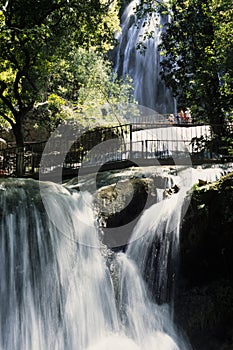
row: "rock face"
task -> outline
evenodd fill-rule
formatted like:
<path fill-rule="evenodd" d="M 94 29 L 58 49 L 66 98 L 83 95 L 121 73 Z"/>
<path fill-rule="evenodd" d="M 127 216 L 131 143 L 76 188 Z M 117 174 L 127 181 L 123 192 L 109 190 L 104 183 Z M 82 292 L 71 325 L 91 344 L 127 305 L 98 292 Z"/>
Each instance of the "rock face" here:
<path fill-rule="evenodd" d="M 175 184 L 167 186 L 167 178 L 153 174 L 148 177 L 141 175 L 126 179 L 122 179 L 111 184 L 100 188 L 95 194 L 95 204 L 103 231 L 104 235 L 103 242 L 109 246 L 109 240 L 107 236 L 110 228 L 118 228 L 118 232 L 124 230 L 124 241 L 128 243 L 134 227 L 144 211 L 152 205 L 157 202 L 158 198 L 157 197 L 159 194 L 163 198 L 170 196 L 179 191 L 179 187 Z M 124 248 L 119 245 L 119 249 Z M 161 191 L 158 195 L 158 190 Z"/>
<path fill-rule="evenodd" d="M 124 230 L 124 242 L 129 241 L 131 233 L 143 210 L 152 204 L 155 199 L 155 194 L 152 195 L 150 190 L 152 184 L 152 180 L 147 178 L 134 178 L 132 179 L 124 180 L 108 186 L 103 187 L 96 193 L 95 200 L 95 204 L 98 209 L 99 216 L 102 224 L 102 228 L 104 235 L 103 242 L 109 246 L 109 242 L 110 237 L 108 237 L 109 228 L 113 229 L 117 227 L 119 231 Z M 120 245 L 117 250 L 125 248 Z"/>
<path fill-rule="evenodd" d="M 191 201 L 182 223 L 180 238 L 180 271 L 175 290 L 175 321 L 185 332 L 195 350 L 233 350 L 233 209 L 233 172 L 211 184 L 201 181 L 190 191 Z M 127 179 L 101 188 L 96 193 L 96 204 L 106 227 L 119 227 L 131 222 L 132 225 L 127 226 L 129 236 L 136 221 L 140 218 L 140 213 L 156 201 L 156 189 L 166 188 L 163 178 L 155 176 Z M 163 198 L 171 195 L 180 189 L 174 184 L 163 191 Z"/>
<path fill-rule="evenodd" d="M 126 224 L 131 221 L 138 216 L 145 207 L 148 195 L 148 187 L 150 184 L 150 179 L 129 179 L 131 180 L 118 181 L 120 182 L 101 188 L 98 192 L 96 198 L 96 204 L 100 209 L 100 213 L 106 222 L 107 227 L 117 227 Z"/>
<path fill-rule="evenodd" d="M 180 281 L 177 286 L 176 293 L 175 306 L 178 323 L 185 329 L 194 349 L 202 350 L 228 350 L 233 349 L 233 209 L 233 172 L 212 184 L 205 184 L 201 183 L 193 188 L 191 202 L 189 209 L 184 219 L 181 232 L 180 261 Z"/>

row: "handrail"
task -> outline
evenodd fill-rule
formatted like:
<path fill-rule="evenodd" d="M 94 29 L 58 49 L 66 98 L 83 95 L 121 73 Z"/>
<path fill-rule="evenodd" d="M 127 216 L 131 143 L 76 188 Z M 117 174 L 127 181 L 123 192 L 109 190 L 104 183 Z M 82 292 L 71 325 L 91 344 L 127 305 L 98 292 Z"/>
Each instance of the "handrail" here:
<path fill-rule="evenodd" d="M 135 157 L 139 154 L 146 159 L 149 151 L 147 145 L 151 143 L 150 147 L 155 148 L 155 143 L 159 143 L 167 144 L 167 153 L 171 153 L 175 144 L 183 142 L 190 147 L 190 154 L 193 155 L 203 157 L 203 154 L 209 152 L 210 159 L 215 151 L 217 154 L 224 145 L 220 143 L 216 144 L 212 130 L 223 125 L 217 124 L 178 124 L 158 123 L 148 124 L 154 132 L 158 127 L 158 133 L 160 128 L 164 129 L 164 127 L 172 127 L 172 135 L 169 135 L 169 128 L 167 134 L 161 139 L 161 135 L 151 134 L 147 134 L 143 140 L 142 138 L 136 139 L 137 135 L 144 138 L 143 134 L 151 131 L 147 128 L 143 128 L 144 123 L 138 123 L 134 125 L 128 124 L 100 129 L 92 131 L 82 135 L 78 140 L 74 141 L 66 157 L 66 161 L 63 165 L 70 167 L 80 167 L 84 159 L 88 154 L 89 150 L 93 149 L 96 144 L 103 142 L 102 138 L 106 138 L 111 139 L 113 136 L 120 137 L 120 142 L 119 149 L 109 150 L 113 157 L 113 161 L 121 159 L 123 160 Z M 17 156 L 22 155 L 24 172 L 30 174 L 38 173 L 40 165 L 40 160 L 47 141 L 41 141 L 39 142 L 28 142 L 24 145 L 23 149 L 13 146 L 0 150 L 0 174 L 10 175 L 15 173 Z M 226 125 L 233 132 L 233 123 L 230 123 Z M 101 160 L 108 159 L 107 155 L 101 154 Z M 56 157 L 51 148 L 51 153 L 48 154 L 49 157 Z M 158 151 L 163 159 L 164 159 L 164 152 Z M 213 148 L 214 141 L 217 148 L 217 153 Z M 142 144 L 135 149 L 135 143 Z M 158 158 L 159 154 L 154 153 L 154 157 Z M 190 133 L 185 133 L 193 126 Z M 94 159 L 89 162 L 94 164 Z M 150 151 L 150 156 L 154 152 Z M 135 125 L 138 127 L 135 131 Z M 204 130 L 198 127 L 204 127 Z M 124 130 L 123 136 L 121 131 Z M 201 135 L 200 130 L 203 130 Z M 183 128 L 185 126 L 188 128 Z"/>

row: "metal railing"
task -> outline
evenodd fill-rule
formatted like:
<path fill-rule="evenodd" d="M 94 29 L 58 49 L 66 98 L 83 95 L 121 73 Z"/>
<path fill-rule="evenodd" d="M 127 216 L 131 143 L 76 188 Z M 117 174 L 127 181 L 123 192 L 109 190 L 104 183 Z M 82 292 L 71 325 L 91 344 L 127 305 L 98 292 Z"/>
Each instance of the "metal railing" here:
<path fill-rule="evenodd" d="M 43 163 L 46 172 L 52 171 L 55 166 L 61 166 L 65 169 L 78 169 L 81 167 L 90 167 L 110 163 L 141 159 L 148 160 L 157 159 L 168 160 L 172 158 L 183 158 L 189 155 L 201 160 L 216 158 L 221 158 L 221 153 L 224 145 L 220 144 L 216 145 L 216 141 L 212 132 L 214 126 L 206 125 L 176 125 L 171 125 L 167 123 L 148 123 L 146 128 L 144 128 L 145 123 L 140 124 L 138 120 L 137 123 L 121 125 L 107 128 L 99 128 L 85 132 L 76 140 L 70 140 L 56 139 L 48 146 L 47 142 L 33 143 L 28 143 L 23 148 L 11 147 L 0 150 L 0 175 L 12 175 L 16 173 L 16 167 L 17 157 L 21 157 L 24 174 L 30 176 L 37 174 L 41 168 L 41 158 L 43 153 Z M 69 149 L 68 153 L 63 155 L 61 151 L 55 151 L 62 148 L 67 143 L 65 149 Z M 104 141 L 116 139 L 117 141 L 106 147 Z M 229 132 L 233 132 L 233 125 L 229 125 Z M 59 159 L 64 159 L 63 163 L 59 165 Z M 46 157 L 48 160 L 48 165 L 46 168 Z M 46 154 L 44 151 L 46 144 Z M 103 147 L 99 146 L 103 143 Z"/>

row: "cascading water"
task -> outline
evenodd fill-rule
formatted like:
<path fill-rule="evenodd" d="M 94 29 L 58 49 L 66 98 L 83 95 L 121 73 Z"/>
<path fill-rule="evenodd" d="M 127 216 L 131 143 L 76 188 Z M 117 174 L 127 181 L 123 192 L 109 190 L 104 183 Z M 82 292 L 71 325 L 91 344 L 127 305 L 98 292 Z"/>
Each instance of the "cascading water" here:
<path fill-rule="evenodd" d="M 171 302 L 172 281 L 174 271 L 171 262 L 176 263 L 176 258 L 179 247 L 179 224 L 183 202 L 185 197 L 185 190 L 173 195 L 170 199 L 162 200 L 145 211 L 132 235 L 131 241 L 126 252 L 116 254 L 102 244 L 92 205 L 92 197 L 89 193 L 72 191 L 62 186 L 49 183 L 38 182 L 33 180 L 9 179 L 0 181 L 0 203 L 1 207 L 0 220 L 1 279 L 0 288 L 0 350 L 105 350 L 112 349 L 143 350 L 186 350 L 191 348 L 177 332 L 172 320 L 172 314 L 167 302 Z M 222 169 L 211 172 L 215 179 L 223 173 Z M 194 181 L 200 177 L 200 170 L 195 170 L 193 176 Z M 152 284 L 145 284 L 143 277 L 145 273 Z M 163 182 L 169 181 L 172 186 L 174 179 L 173 175 Z M 210 180 L 210 171 L 206 175 Z"/>
<path fill-rule="evenodd" d="M 40 183 L 40 189 L 37 182 L 32 180 L 11 180 L 1 180 L 0 192 L 1 196 L 1 246 L 1 277 L 0 349 L 5 350 L 46 350 L 55 349 L 79 350 L 129 349 L 133 350 L 146 349 L 175 350 L 186 349 L 176 335 L 169 317 L 165 310 L 150 301 L 145 285 L 135 264 L 122 253 L 115 258 L 113 253 L 101 244 L 93 213 L 91 196 L 87 193 L 72 193 L 63 187 L 49 183 Z M 112 256 L 109 263 L 108 256 Z M 109 265 L 114 265 L 109 270 Z"/>
<path fill-rule="evenodd" d="M 109 333 L 117 331 L 119 327 L 115 305 L 113 289 L 109 272 L 100 251 L 100 245 L 90 204 L 90 197 L 87 193 L 82 196 L 72 195 L 64 188 L 50 184 L 41 184 L 51 213 L 45 211 L 41 198 L 38 183 L 30 180 L 8 180 L 2 182 L 1 187 L 1 253 L 1 284 L 0 297 L 1 301 L 0 324 L 0 349 L 5 350 L 12 350 L 85 349 L 98 339 Z M 56 219 L 56 225 L 49 219 L 51 214 Z"/>
<path fill-rule="evenodd" d="M 137 224 L 131 237 L 127 251 L 127 256 L 134 261 L 138 267 L 140 272 L 147 281 L 148 286 L 151 293 L 151 298 L 160 304 L 169 303 L 171 315 L 173 312 L 173 304 L 174 280 L 177 276 L 179 261 L 179 236 L 181 221 L 185 211 L 188 207 L 187 192 L 191 187 L 195 183 L 200 179 L 207 182 L 211 182 L 215 181 L 224 175 L 224 169 L 217 167 L 213 167 L 205 169 L 198 167 L 199 168 L 181 169 L 177 176 L 171 175 L 168 177 L 170 189 L 174 184 L 178 184 L 180 190 L 170 198 L 160 198 L 156 203 L 146 210 Z"/>
<path fill-rule="evenodd" d="M 182 189 L 179 193 L 173 195 L 172 198 L 168 198 L 154 205 L 147 210 L 138 224 L 131 239 L 133 240 L 133 244 L 130 244 L 127 253 L 127 255 L 135 261 L 141 272 L 145 277 L 148 282 L 150 289 L 153 293 L 154 298 L 159 304 L 162 303 L 172 302 L 173 283 L 173 279 L 176 273 L 177 267 L 177 260 L 179 245 L 179 236 L 180 222 L 183 204 L 186 193 L 186 189 Z"/>
<path fill-rule="evenodd" d="M 139 104 L 150 108 L 164 114 L 169 113 L 174 113 L 175 106 L 174 105 L 175 102 L 170 90 L 166 88 L 164 83 L 160 80 L 160 63 L 161 57 L 158 51 L 158 46 L 160 39 L 161 30 L 160 25 L 163 24 L 163 19 L 156 14 L 146 18 L 138 20 L 135 14 L 135 9 L 139 2 L 138 0 L 133 0 L 127 7 L 124 12 L 121 21 L 121 25 L 122 31 L 118 38 L 119 44 L 117 53 L 116 68 L 117 73 L 121 76 L 125 76 L 127 74 L 133 79 L 134 87 L 134 96 Z M 144 38 L 146 31 L 154 31 L 154 37 L 146 39 Z M 143 41 L 143 45 L 146 49 L 142 51 L 136 48 L 139 43 Z"/>

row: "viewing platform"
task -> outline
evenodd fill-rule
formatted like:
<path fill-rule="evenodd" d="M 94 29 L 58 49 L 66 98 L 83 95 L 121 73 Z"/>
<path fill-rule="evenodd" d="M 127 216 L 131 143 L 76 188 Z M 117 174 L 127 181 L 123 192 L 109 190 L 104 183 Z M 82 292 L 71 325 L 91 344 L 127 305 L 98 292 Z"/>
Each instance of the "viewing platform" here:
<path fill-rule="evenodd" d="M 148 118 L 142 121 L 135 118 L 131 123 L 85 131 L 76 139 L 67 139 L 62 137 L 47 141 L 36 143 L 26 143 L 23 148 L 18 148 L 13 145 L 6 145 L 4 142 L 0 148 L 0 176 L 14 176 L 16 172 L 17 157 L 21 159 L 23 175 L 38 178 L 38 173 L 53 173 L 57 167 L 62 168 L 62 172 L 65 177 L 75 176 L 82 167 L 82 173 L 115 169 L 131 166 L 168 165 L 196 165 L 206 163 L 216 163 L 232 161 L 232 157 L 226 155 L 225 145 L 217 142 L 213 134 L 213 130 L 217 125 L 182 123 L 183 124 L 170 123 L 165 119 L 158 122 L 154 123 Z M 229 124 L 230 131 L 232 134 L 233 126 Z"/>

